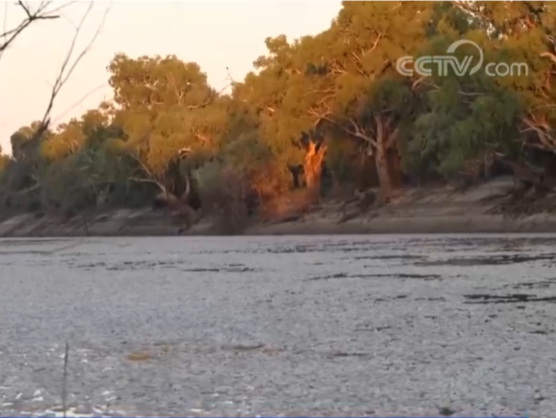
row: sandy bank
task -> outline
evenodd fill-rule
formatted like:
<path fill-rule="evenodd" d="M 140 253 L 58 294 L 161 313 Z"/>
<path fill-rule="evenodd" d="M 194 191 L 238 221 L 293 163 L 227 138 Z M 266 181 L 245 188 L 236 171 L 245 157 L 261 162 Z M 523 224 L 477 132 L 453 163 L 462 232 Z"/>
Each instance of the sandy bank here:
<path fill-rule="evenodd" d="M 244 235 L 301 235 L 324 234 L 417 233 L 503 233 L 529 232 L 533 233 L 556 232 L 556 212 L 545 212 L 516 218 L 494 213 L 496 207 L 503 203 L 505 195 L 512 184 L 511 179 L 500 179 L 463 192 L 457 192 L 448 187 L 433 189 L 413 189 L 404 191 L 393 203 L 378 209 L 373 209 L 345 221 L 346 210 L 341 202 L 330 202 L 295 221 L 287 222 L 254 224 L 244 231 Z M 90 236 L 167 236 L 180 234 L 180 228 L 163 213 L 152 212 L 150 208 L 139 210 L 121 209 L 103 213 L 90 218 L 87 231 Z M 81 216 L 62 223 L 48 217 L 37 218 L 36 214 L 23 214 L 0 222 L 0 237 L 29 237 L 82 236 L 86 234 Z M 201 221 L 183 235 L 215 235 L 215 230 L 210 221 Z"/>

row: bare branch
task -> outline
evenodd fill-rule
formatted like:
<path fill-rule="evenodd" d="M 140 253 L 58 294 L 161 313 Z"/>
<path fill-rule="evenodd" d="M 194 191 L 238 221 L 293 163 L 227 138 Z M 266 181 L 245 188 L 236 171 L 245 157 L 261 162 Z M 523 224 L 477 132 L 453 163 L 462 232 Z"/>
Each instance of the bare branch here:
<path fill-rule="evenodd" d="M 81 51 L 73 62 L 71 61 L 80 32 L 94 5 L 94 2 L 90 2 L 78 25 L 76 26 L 73 39 L 51 91 L 51 95 L 44 115 L 41 122 L 41 126 L 45 124 L 47 128 L 50 123 L 50 116 L 55 100 L 63 86 L 65 85 L 79 63 L 90 50 L 103 29 L 104 25 L 109 9 L 105 10 L 101 23 L 85 48 Z"/>
<path fill-rule="evenodd" d="M 366 142 L 375 147 L 377 147 L 377 141 L 365 133 L 360 127 L 354 120 L 350 118 L 348 121 L 351 125 L 353 129 L 352 130 L 344 128 L 344 129 L 348 134 L 360 139 L 364 140 Z"/>
<path fill-rule="evenodd" d="M 220 96 L 230 87 L 233 87 L 236 83 L 231 75 L 228 67 L 226 67 L 227 72 L 227 76 L 226 80 L 228 83 L 220 90 L 211 95 L 209 98 L 202 103 L 198 105 L 191 105 L 186 108 L 189 110 L 194 110 L 204 108 L 212 103 Z"/>
<path fill-rule="evenodd" d="M 7 197 L 18 196 L 33 192 L 39 189 L 40 185 L 39 184 L 35 184 L 35 185 L 29 187 L 22 190 L 20 190 L 16 192 L 7 191 L 7 190 L 2 191 L 3 194 Z"/>
<path fill-rule="evenodd" d="M 131 181 L 142 183 L 148 183 L 153 184 L 158 186 L 163 193 L 168 193 L 166 188 L 163 184 L 158 181 L 154 179 L 141 178 L 135 177 L 129 177 L 128 179 Z"/>
<path fill-rule="evenodd" d="M 13 28 L 7 30 L 7 15 L 8 13 L 7 0 L 5 6 L 6 9 L 4 17 L 4 32 L 0 36 L 3 41 L 0 45 L 0 59 L 2 55 L 29 26 L 41 20 L 45 20 L 60 19 L 60 11 L 76 1 L 74 0 L 69 0 L 57 7 L 53 7 L 54 0 L 43 0 L 37 9 L 33 11 L 29 6 L 25 0 L 16 0 L 15 5 L 22 10 L 25 15 L 19 24 Z"/>
<path fill-rule="evenodd" d="M 183 193 L 179 198 L 179 202 L 183 204 L 187 204 L 191 191 L 191 182 L 190 178 L 189 173 L 186 173 L 185 177 L 186 183 L 186 189 Z"/>
<path fill-rule="evenodd" d="M 16 4 L 24 10 L 25 18 L 14 28 L 10 29 L 6 29 L 7 17 L 7 2 L 5 7 L 4 24 L 4 32 L 0 36 L 4 40 L 0 45 L 0 59 L 2 55 L 21 34 L 33 23 L 42 20 L 47 20 L 56 19 L 60 17 L 56 12 L 56 10 L 52 11 L 47 11 L 49 2 L 42 2 L 35 11 L 31 11 L 28 5 L 27 5 L 22 1 L 18 1 Z"/>
<path fill-rule="evenodd" d="M 550 59 L 553 63 L 556 63 L 556 55 L 550 52 L 545 52 L 540 54 L 540 56 L 544 58 L 546 57 Z"/>
<path fill-rule="evenodd" d="M 52 121 L 52 123 L 56 123 L 74 109 L 92 94 L 106 87 L 107 83 L 102 83 L 97 86 L 82 96 L 69 107 L 66 109 L 61 113 L 57 114 L 56 118 Z"/>
<path fill-rule="evenodd" d="M 541 148 L 551 152 L 556 153 L 556 138 L 553 137 L 552 131 L 544 116 L 538 118 L 534 116 L 522 118 L 523 123 L 528 127 L 524 129 L 519 133 L 524 134 L 530 132 L 535 132 L 537 138 L 540 143 L 535 146 L 537 148 Z M 533 146 L 533 143 L 528 145 Z"/>
<path fill-rule="evenodd" d="M 155 177 L 149 169 L 138 156 L 133 153 L 130 153 L 131 158 L 133 158 L 141 167 L 145 174 L 146 174 L 152 179 L 156 178 Z M 146 138 L 148 136 L 145 136 L 145 140 Z"/>
<path fill-rule="evenodd" d="M 82 27 L 89 15 L 95 3 L 91 1 L 75 30 L 72 41 L 61 68 L 52 87 L 50 96 L 43 116 L 35 132 L 28 142 L 29 144 L 33 144 L 42 137 L 49 127 L 51 122 L 51 114 L 55 101 L 61 90 L 68 80 L 79 63 L 89 51 L 96 40 L 104 24 L 109 9 L 106 9 L 102 21 L 93 37 L 88 44 L 78 55 L 72 63 L 72 58 L 74 54 L 77 41 Z M 13 29 L 8 29 L 4 28 L 4 33 L 0 34 L 0 57 L 27 28 L 36 21 L 56 19 L 60 18 L 62 10 L 74 2 L 67 2 L 55 7 L 50 7 L 53 2 L 46 1 L 42 1 L 34 11 L 24 1 L 18 1 L 17 4 L 23 11 L 25 15 L 24 19 Z M 4 17 L 4 26 L 6 26 L 7 14 L 7 7 Z"/>

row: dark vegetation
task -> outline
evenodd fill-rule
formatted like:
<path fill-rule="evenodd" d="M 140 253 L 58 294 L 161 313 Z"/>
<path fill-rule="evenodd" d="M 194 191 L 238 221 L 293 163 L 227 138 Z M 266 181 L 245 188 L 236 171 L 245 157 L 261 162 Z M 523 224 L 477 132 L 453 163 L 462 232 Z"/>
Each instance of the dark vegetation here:
<path fill-rule="evenodd" d="M 82 117 L 54 127 L 43 121 L 32 123 L 11 135 L 12 157 L 3 156 L 0 165 L 0 214 L 7 217 L 25 210 L 64 218 L 112 207 L 163 207 L 189 227 L 203 215 L 215 216 L 224 232 L 237 233 L 255 214 L 265 219 L 282 219 L 293 205 L 298 213 L 308 210 L 322 198 L 334 196 L 369 198 L 365 190 L 376 189 L 369 204 L 386 204 L 404 187 L 448 183 L 466 186 L 500 175 L 514 174 L 522 185 L 540 194 L 551 190 L 554 184 L 556 141 L 556 94 L 551 93 L 555 62 L 556 6 L 553 2 L 369 2 L 347 1 L 326 31 L 290 42 L 283 36 L 266 39 L 268 53 L 254 61 L 255 70 L 240 81 L 230 79 L 231 89 L 226 93 L 213 90 L 197 63 L 182 62 L 176 56 L 132 58 L 118 53 L 108 65 L 114 99 L 86 112 Z M 454 40 L 471 39 L 483 48 L 485 62 L 527 63 L 529 73 L 495 78 L 481 70 L 473 75 L 440 75 L 404 77 L 396 72 L 396 60 L 403 56 L 442 55 Z M 454 54 L 461 60 L 468 54 L 477 58 L 477 51 L 462 45 Z"/>

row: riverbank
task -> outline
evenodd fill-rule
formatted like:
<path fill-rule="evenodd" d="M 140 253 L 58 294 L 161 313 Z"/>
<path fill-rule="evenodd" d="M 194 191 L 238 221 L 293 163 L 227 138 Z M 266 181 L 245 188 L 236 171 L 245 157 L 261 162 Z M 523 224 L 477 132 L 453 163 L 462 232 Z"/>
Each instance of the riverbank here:
<path fill-rule="evenodd" d="M 513 233 L 522 232 L 533 233 L 556 232 L 556 211 L 546 210 L 537 212 L 528 216 L 509 216 L 499 209 L 508 202 L 508 192 L 512 186 L 512 179 L 497 180 L 463 191 L 457 191 L 450 187 L 408 189 L 404 191 L 390 204 L 359 213 L 356 208 L 347 206 L 342 201 L 329 201 L 295 220 L 265 223 L 255 222 L 244 230 L 243 235 L 315 235 L 391 233 Z M 210 220 L 202 220 L 185 232 L 163 212 L 153 212 L 150 207 L 142 210 L 120 209 L 89 216 L 86 227 L 81 216 L 62 222 L 32 213 L 19 215 L 0 222 L 0 237 L 43 237 L 66 236 L 129 236 L 216 235 L 218 231 Z"/>

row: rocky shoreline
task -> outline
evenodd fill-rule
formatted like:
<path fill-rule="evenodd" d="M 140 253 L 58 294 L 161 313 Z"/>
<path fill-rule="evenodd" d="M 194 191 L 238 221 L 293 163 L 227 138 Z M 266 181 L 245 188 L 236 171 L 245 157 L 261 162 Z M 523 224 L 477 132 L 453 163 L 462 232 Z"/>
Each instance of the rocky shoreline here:
<path fill-rule="evenodd" d="M 346 219 L 346 210 L 342 202 L 330 202 L 292 221 L 265 223 L 254 223 L 245 229 L 240 235 L 307 235 L 378 234 L 473 233 L 556 233 L 556 212 L 542 211 L 526 216 L 508 216 L 503 213 L 496 213 L 495 209 L 503 203 L 512 185 L 511 179 L 499 179 L 463 192 L 447 187 L 431 189 L 412 189 L 404 191 L 393 203 L 377 209 L 371 209 Z M 165 214 L 147 209 L 119 209 L 90 216 L 86 228 L 81 216 L 62 223 L 45 216 L 38 218 L 36 214 L 28 213 L 9 218 L 0 223 L 0 237 L 50 237 L 73 236 L 128 236 L 219 235 L 211 220 L 202 220 L 187 231 L 183 230 Z"/>

